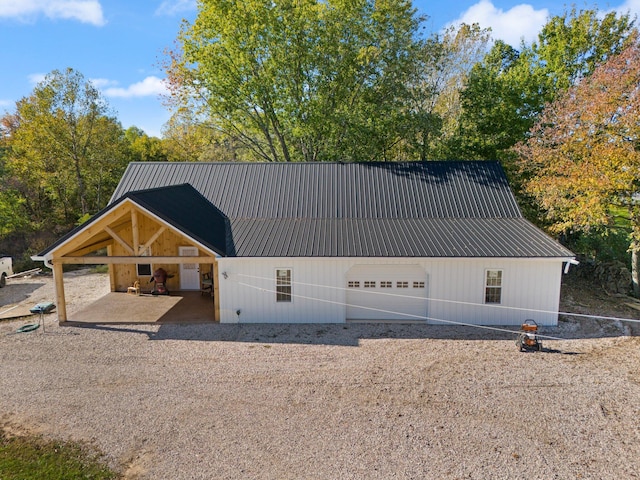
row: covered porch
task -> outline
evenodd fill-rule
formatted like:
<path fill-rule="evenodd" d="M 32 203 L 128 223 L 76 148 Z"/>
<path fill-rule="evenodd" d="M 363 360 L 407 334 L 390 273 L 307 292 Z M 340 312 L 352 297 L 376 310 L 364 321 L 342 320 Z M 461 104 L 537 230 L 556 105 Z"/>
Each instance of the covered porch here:
<path fill-rule="evenodd" d="M 180 292 L 172 292 L 170 296 L 157 296 L 149 294 L 133 295 L 120 292 L 111 292 L 88 305 L 71 316 L 68 321 L 75 324 L 168 324 L 191 323 L 204 323 L 215 322 L 214 305 L 211 296 L 191 291 L 182 291 Z"/>
<path fill-rule="evenodd" d="M 60 323 L 71 321 L 106 323 L 138 322 L 147 323 L 181 321 L 219 321 L 218 257 L 225 252 L 225 238 L 224 220 L 219 212 L 190 186 L 183 185 L 158 191 L 154 190 L 134 192 L 105 208 L 86 223 L 75 229 L 33 260 L 43 260 L 53 271 L 58 319 Z M 111 293 L 69 319 L 67 314 L 63 273 L 63 265 L 108 265 Z M 171 296 L 149 296 L 152 273 L 160 268 L 169 273 L 166 283 Z M 127 295 L 127 289 L 136 286 L 141 287 L 142 295 Z"/>

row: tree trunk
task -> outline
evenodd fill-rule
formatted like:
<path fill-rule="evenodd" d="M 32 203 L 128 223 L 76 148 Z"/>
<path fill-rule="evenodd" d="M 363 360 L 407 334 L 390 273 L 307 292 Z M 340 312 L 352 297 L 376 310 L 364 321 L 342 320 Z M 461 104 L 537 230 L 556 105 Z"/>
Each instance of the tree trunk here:
<path fill-rule="evenodd" d="M 74 156 L 74 163 L 76 179 L 78 187 L 78 198 L 80 202 L 81 211 L 82 215 L 88 214 L 88 208 L 86 196 L 84 177 L 83 177 L 80 164 L 80 159 Z"/>
<path fill-rule="evenodd" d="M 632 261 L 631 270 L 632 274 L 633 294 L 635 298 L 640 298 L 640 294 L 639 271 L 639 263 L 638 250 L 634 247 L 632 250 Z"/>

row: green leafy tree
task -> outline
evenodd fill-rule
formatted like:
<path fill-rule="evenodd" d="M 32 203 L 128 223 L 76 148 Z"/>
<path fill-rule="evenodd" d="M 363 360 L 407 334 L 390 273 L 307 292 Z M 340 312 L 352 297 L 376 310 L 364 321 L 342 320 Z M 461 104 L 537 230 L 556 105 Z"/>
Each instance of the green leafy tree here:
<path fill-rule="evenodd" d="M 423 160 L 446 158 L 447 152 L 444 146 L 457 129 L 461 110 L 461 100 L 460 93 L 473 66 L 481 60 L 486 50 L 489 39 L 490 30 L 482 29 L 476 24 L 472 25 L 463 24 L 457 28 L 451 27 L 442 34 L 433 35 L 425 41 L 415 55 L 415 72 L 409 80 L 409 99 L 407 103 L 412 127 L 408 136 L 410 148 L 409 158 Z"/>
<path fill-rule="evenodd" d="M 191 109 L 179 108 L 171 117 L 163 129 L 163 147 L 169 161 L 239 161 L 247 158 L 246 149 L 234 142 L 232 138 L 226 136 L 221 132 L 212 128 L 211 124 L 198 118 Z"/>
<path fill-rule="evenodd" d="M 23 205 L 33 225 L 67 227 L 74 224 L 77 218 L 102 208 L 108 200 L 126 165 L 126 143 L 120 123 L 108 114 L 108 107 L 95 87 L 78 72 L 68 68 L 63 72 L 55 70 L 38 84 L 31 95 L 18 101 L 16 111 L 7 142 L 10 148 L 6 160 L 7 171 L 24 201 Z"/>
<path fill-rule="evenodd" d="M 414 53 L 419 45 L 416 34 L 420 22 L 409 0 L 246 0 L 235 2 L 224 0 L 207 0 L 199 3 L 199 12 L 193 24 L 185 24 L 178 38 L 180 49 L 172 53 L 168 70 L 174 100 L 177 105 L 190 108 L 206 118 L 210 127 L 249 153 L 249 158 L 270 161 L 389 159 L 411 123 L 403 108 L 407 96 L 407 81 L 413 70 Z"/>
<path fill-rule="evenodd" d="M 480 64 L 474 66 L 461 97 L 463 108 L 458 135 L 451 142 L 452 155 L 467 158 L 508 160 L 508 149 L 526 138 L 528 132 L 544 109 L 545 105 L 581 79 L 590 75 L 597 66 L 621 51 L 634 31 L 633 22 L 628 15 L 607 14 L 603 16 L 596 10 L 578 10 L 574 9 L 559 16 L 552 17 L 543 28 L 536 41 L 530 46 L 521 46 L 520 52 L 498 40 Z"/>
<path fill-rule="evenodd" d="M 470 73 L 466 87 L 461 94 L 461 102 L 464 113 L 459 121 L 459 132 L 450 144 L 450 149 L 462 158 L 477 159 L 497 159 L 516 142 L 522 139 L 537 117 L 544 100 L 541 94 L 540 79 L 531 72 L 522 73 L 527 61 L 523 62 L 521 54 L 514 48 L 501 41 L 496 41 L 481 63 L 476 64 Z"/>
<path fill-rule="evenodd" d="M 539 80 L 546 80 L 546 101 L 553 101 L 558 92 L 562 92 L 593 72 L 595 68 L 613 55 L 619 54 L 628 42 L 634 28 L 634 22 L 629 14 L 619 15 L 612 11 L 603 15 L 596 9 L 590 9 L 577 11 L 575 7 L 562 15 L 553 17 L 546 23 L 538 37 L 538 41 L 531 45 L 531 55 L 526 58 L 531 59 L 531 68 Z"/>
<path fill-rule="evenodd" d="M 132 126 L 125 131 L 124 136 L 128 144 L 129 154 L 130 161 L 167 161 L 167 153 L 163 141 L 156 137 L 150 137 L 140 128 Z"/>
<path fill-rule="evenodd" d="M 520 158 L 520 165 L 525 181 L 525 192 L 538 202 L 543 209 L 553 231 L 557 233 L 574 231 L 585 232 L 602 229 L 606 230 L 616 228 L 620 223 L 616 216 L 623 213 L 631 234 L 632 271 L 636 296 L 640 293 L 638 278 L 638 252 L 640 248 L 640 203 L 637 198 L 640 185 L 640 127 L 638 120 L 640 116 L 640 46 L 635 38 L 622 54 L 612 57 L 605 63 L 596 68 L 592 75 L 584 78 L 548 106 L 526 142 L 519 144 L 516 150 Z"/>
<path fill-rule="evenodd" d="M 6 114 L 0 120 L 0 239 L 12 232 L 25 226 L 26 222 L 23 214 L 22 207 L 23 200 L 18 193 L 10 176 L 7 171 L 6 164 L 6 160 L 9 153 L 9 147 L 10 133 L 16 119 L 11 114 Z"/>

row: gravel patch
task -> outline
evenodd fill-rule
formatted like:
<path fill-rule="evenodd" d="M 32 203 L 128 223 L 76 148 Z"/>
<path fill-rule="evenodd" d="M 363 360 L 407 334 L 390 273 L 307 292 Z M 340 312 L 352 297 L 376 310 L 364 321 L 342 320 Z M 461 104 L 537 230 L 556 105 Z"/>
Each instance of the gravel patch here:
<path fill-rule="evenodd" d="M 0 425 L 12 431 L 33 431 L 57 438 L 87 441 L 96 445 L 127 478 L 154 479 L 322 479 L 563 478 L 614 479 L 640 477 L 640 337 L 625 336 L 622 329 L 569 322 L 542 332 L 563 339 L 543 341 L 544 352 L 519 353 L 512 334 L 467 328 L 415 325 L 130 325 L 61 328 L 47 316 L 46 332 L 14 333 L 24 321 L 0 321 Z M 77 274 L 65 280 L 72 309 L 109 286 L 106 275 Z M 43 280 L 32 296 L 51 283 Z M 6 304 L 5 289 L 0 292 L 0 303 Z"/>

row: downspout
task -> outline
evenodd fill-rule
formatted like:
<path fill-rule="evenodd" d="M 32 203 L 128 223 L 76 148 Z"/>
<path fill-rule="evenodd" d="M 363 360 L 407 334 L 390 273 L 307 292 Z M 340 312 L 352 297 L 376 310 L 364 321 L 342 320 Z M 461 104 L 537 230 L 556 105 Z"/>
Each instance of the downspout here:
<path fill-rule="evenodd" d="M 62 264 L 52 264 L 52 255 L 48 254 L 43 257 L 39 256 L 30 257 L 33 261 L 42 261 L 46 267 L 52 270 L 54 282 L 54 289 L 56 300 L 55 302 L 57 310 L 58 323 L 61 324 L 67 321 L 66 303 L 65 299 Z"/>
<path fill-rule="evenodd" d="M 46 256 L 43 262 L 46 267 L 53 271 L 54 267 L 55 266 L 51 263 L 51 259 L 47 257 Z"/>
<path fill-rule="evenodd" d="M 214 307 L 214 322 L 220 322 L 220 305 L 219 282 L 219 271 L 217 259 L 218 258 L 214 257 L 212 267 L 213 267 L 212 276 L 213 282 L 212 287 L 212 291 Z"/>
<path fill-rule="evenodd" d="M 564 274 L 568 274 L 569 270 L 571 265 L 579 265 L 580 262 L 576 260 L 574 258 L 567 261 L 564 270 Z"/>

